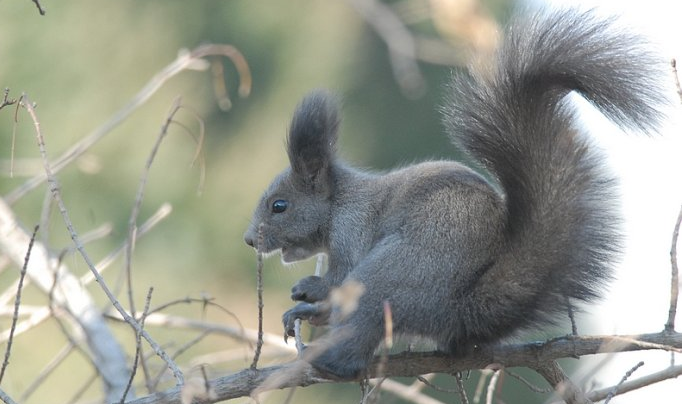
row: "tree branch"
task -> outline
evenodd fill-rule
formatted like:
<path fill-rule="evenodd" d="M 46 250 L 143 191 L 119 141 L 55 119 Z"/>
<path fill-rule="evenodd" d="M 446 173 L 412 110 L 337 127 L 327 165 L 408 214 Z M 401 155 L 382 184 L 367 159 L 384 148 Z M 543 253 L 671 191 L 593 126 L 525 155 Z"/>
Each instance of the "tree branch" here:
<path fill-rule="evenodd" d="M 575 337 L 570 336 L 552 339 L 544 342 L 535 342 L 523 344 L 501 345 L 481 349 L 462 358 L 453 358 L 441 352 L 407 352 L 388 356 L 382 376 L 391 377 L 413 377 L 429 373 L 443 373 L 452 374 L 473 369 L 482 369 L 493 363 L 497 363 L 506 367 L 521 367 L 538 368 L 542 364 L 561 358 L 602 353 L 660 349 L 675 351 L 681 351 L 682 339 L 681 333 L 663 332 L 633 336 L 597 336 Z M 246 369 L 231 375 L 220 377 L 209 382 L 210 387 L 217 397 L 202 403 L 209 403 L 253 395 L 255 391 L 270 389 L 280 389 L 297 386 L 305 387 L 313 384 L 330 382 L 304 361 L 297 361 L 286 364 L 273 366 L 256 370 Z M 167 390 L 131 401 L 127 404 L 181 404 L 179 387 Z M 370 367 L 370 378 L 375 377 L 375 364 Z"/>

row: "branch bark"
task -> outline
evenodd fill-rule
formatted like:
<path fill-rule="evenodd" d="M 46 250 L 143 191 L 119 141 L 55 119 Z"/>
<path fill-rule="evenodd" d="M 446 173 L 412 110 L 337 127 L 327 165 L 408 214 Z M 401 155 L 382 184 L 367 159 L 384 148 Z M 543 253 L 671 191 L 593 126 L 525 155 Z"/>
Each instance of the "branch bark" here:
<path fill-rule="evenodd" d="M 454 358 L 439 352 L 409 352 L 388 356 L 382 376 L 391 377 L 413 377 L 429 373 L 441 373 L 452 374 L 473 369 L 481 369 L 493 364 L 506 367 L 522 366 L 534 369 L 560 358 L 589 355 L 603 353 L 659 349 L 681 352 L 682 334 L 675 332 L 663 332 L 631 336 L 610 336 L 562 337 L 542 342 L 508 345 L 500 345 L 482 349 L 462 358 Z M 319 383 L 334 382 L 325 378 L 304 361 L 296 361 L 286 364 L 273 366 L 256 370 L 246 369 L 231 375 L 220 377 L 209 382 L 208 386 L 214 394 L 211 399 L 202 403 L 211 403 L 236 398 L 250 396 L 261 391 L 299 386 L 303 387 Z M 181 404 L 181 388 L 173 388 L 131 401 L 127 404 Z M 374 372 L 375 366 L 371 366 L 370 378 L 376 377 Z"/>

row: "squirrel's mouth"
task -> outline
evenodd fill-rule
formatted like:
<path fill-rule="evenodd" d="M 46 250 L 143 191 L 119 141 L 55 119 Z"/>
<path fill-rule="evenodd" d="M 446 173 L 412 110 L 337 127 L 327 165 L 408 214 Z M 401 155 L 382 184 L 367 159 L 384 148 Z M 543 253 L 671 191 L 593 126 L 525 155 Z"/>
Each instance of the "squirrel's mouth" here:
<path fill-rule="evenodd" d="M 317 253 L 301 247 L 281 247 L 280 250 L 281 257 L 281 261 L 285 264 L 289 264 L 307 259 L 311 257 Z"/>

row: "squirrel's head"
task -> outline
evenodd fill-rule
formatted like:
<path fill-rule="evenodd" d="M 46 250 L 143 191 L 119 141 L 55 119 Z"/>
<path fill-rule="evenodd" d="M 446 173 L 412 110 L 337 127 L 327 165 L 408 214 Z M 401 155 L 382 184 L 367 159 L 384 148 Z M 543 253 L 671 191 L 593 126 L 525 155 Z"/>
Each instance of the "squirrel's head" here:
<path fill-rule="evenodd" d="M 335 161 L 335 149 L 339 124 L 338 109 L 335 97 L 323 91 L 316 91 L 305 97 L 295 111 L 288 135 L 287 148 L 290 166 L 277 176 L 265 192 L 256 208 L 249 227 L 244 236 L 247 244 L 266 253 L 274 252 L 280 250 L 283 262 L 288 263 L 305 259 L 326 250 L 331 212 L 331 196 L 334 188 L 333 173 Z"/>

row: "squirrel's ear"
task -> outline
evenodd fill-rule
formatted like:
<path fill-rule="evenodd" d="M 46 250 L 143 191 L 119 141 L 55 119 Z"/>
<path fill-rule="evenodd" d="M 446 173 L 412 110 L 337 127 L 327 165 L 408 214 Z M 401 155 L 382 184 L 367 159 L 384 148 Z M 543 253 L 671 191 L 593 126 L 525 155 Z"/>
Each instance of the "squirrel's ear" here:
<path fill-rule="evenodd" d="M 338 114 L 338 102 L 335 96 L 325 91 L 319 90 L 311 93 L 302 100 L 295 111 L 291 124 L 288 136 L 287 147 L 290 163 L 293 173 L 306 184 L 314 186 L 321 181 L 326 181 L 327 173 L 335 158 L 337 135 L 340 122 Z"/>

